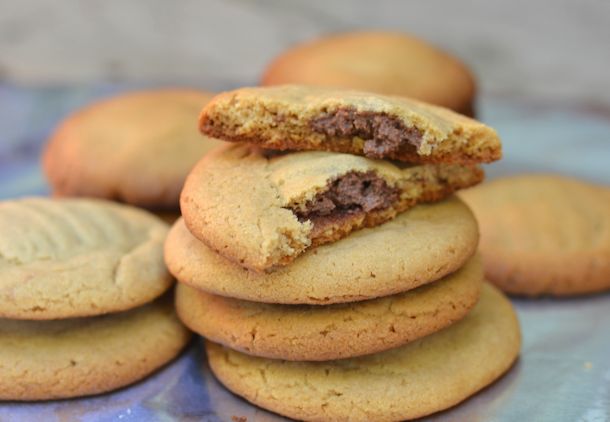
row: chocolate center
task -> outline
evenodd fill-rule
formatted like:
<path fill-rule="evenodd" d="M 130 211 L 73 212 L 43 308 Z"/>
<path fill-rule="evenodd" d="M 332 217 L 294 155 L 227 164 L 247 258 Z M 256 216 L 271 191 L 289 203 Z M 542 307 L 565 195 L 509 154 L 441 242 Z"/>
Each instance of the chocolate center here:
<path fill-rule="evenodd" d="M 382 210 L 390 207 L 399 198 L 399 190 L 388 185 L 386 181 L 376 175 L 373 171 L 363 173 L 350 172 L 330 182 L 327 190 L 318 194 L 311 200 L 306 203 L 304 209 L 294 211 L 300 221 L 311 220 L 315 223 L 325 219 L 333 219 L 339 216 Z"/>
<path fill-rule="evenodd" d="M 334 137 L 359 137 L 365 140 L 363 151 L 366 156 L 374 158 L 383 158 L 390 154 L 394 153 L 408 145 L 418 147 L 421 142 L 422 134 L 420 130 L 414 127 L 406 127 L 400 119 L 384 113 L 374 112 L 359 112 L 352 108 L 341 108 L 332 112 L 324 114 L 311 120 L 309 124 L 313 131 Z"/>

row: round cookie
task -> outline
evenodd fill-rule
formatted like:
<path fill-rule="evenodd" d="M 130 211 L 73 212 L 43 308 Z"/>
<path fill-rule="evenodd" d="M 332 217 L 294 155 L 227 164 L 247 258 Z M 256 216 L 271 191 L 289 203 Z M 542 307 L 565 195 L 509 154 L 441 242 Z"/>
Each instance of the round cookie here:
<path fill-rule="evenodd" d="M 101 200 L 80 199 L 27 198 L 0 202 L 0 317 L 16 319 L 54 319 L 96 315 L 129 309 L 151 301 L 172 286 L 173 280 L 164 265 L 162 253 L 168 226 L 155 216 L 137 208 Z"/>
<path fill-rule="evenodd" d="M 203 109 L 198 120 L 202 133 L 225 141 L 251 143 L 267 149 L 280 150 L 296 150 L 331 151 L 359 155 L 376 159 L 395 160 L 412 164 L 419 163 L 469 164 L 496 161 L 502 157 L 501 142 L 496 131 L 489 126 L 448 109 L 405 97 L 384 95 L 361 91 L 299 85 L 282 85 L 269 87 L 246 87 L 218 94 Z"/>
<path fill-rule="evenodd" d="M 201 109 L 211 98 L 213 94 L 196 90 L 166 89 L 123 94 L 94 103 L 76 112 L 61 122 L 49 141 L 43 156 L 43 168 L 54 193 L 60 196 L 89 196 L 116 200 L 152 209 L 178 209 L 180 192 L 185 178 L 191 168 L 217 141 L 201 135 L 197 129 L 197 118 Z"/>
<path fill-rule="evenodd" d="M 374 353 L 393 348 L 425 336 L 444 328 L 464 317 L 478 300 L 483 279 L 483 271 L 479 259 L 473 258 L 461 269 L 443 279 L 401 294 L 354 303 L 323 306 L 264 304 L 212 295 L 182 284 L 178 285 L 176 293 L 176 306 L 179 317 L 188 327 L 210 340 L 247 354 L 269 358 L 299 361 L 319 361 L 345 358 Z"/>
<path fill-rule="evenodd" d="M 190 339 L 190 334 L 177 318 L 172 307 L 171 298 L 167 297 L 131 311 L 103 316 L 52 321 L 24 321 L 0 319 L 0 400 L 43 400 L 65 398 L 96 394 L 116 389 L 142 379 L 175 357 Z"/>
<path fill-rule="evenodd" d="M 466 115 L 474 115 L 473 107 L 476 91 L 475 80 L 470 70 L 456 58 L 421 40 L 401 33 L 383 32 L 351 32 L 324 37 L 292 47 L 274 59 L 268 66 L 262 78 L 262 85 L 299 84 L 353 89 L 389 95 L 397 95 L 410 97 L 449 108 Z"/>
<path fill-rule="evenodd" d="M 318 151 L 283 153 L 265 151 L 247 144 L 225 144 L 212 151 L 196 165 L 188 177 L 181 196 L 181 207 L 185 222 L 191 233 L 221 255 L 244 267 L 258 271 L 270 271 L 289 264 L 306 250 L 327 243 L 336 241 L 361 228 L 378 226 L 419 203 L 434 202 L 448 197 L 456 190 L 474 185 L 483 179 L 483 171 L 476 165 L 469 166 L 444 164 L 403 165 L 352 155 Z"/>
<path fill-rule="evenodd" d="M 170 231 L 165 244 L 165 260 L 170 271 L 179 281 L 214 294 L 258 302 L 293 304 L 312 304 L 323 305 L 359 301 L 403 292 L 438 279 L 460 268 L 475 252 L 478 241 L 478 229 L 475 219 L 468 207 L 455 196 L 444 201 L 429 205 L 419 205 L 399 215 L 394 219 L 378 227 L 360 230 L 343 239 L 305 252 L 290 265 L 269 273 L 250 271 L 222 257 L 192 235 L 186 227 L 183 219 L 178 220 Z"/>
<path fill-rule="evenodd" d="M 547 294 L 559 296 L 585 294 L 610 289 L 610 190 L 558 175 L 530 174 L 497 179 L 478 188 L 465 191 L 461 196 L 472 208 L 480 224 L 481 234 L 480 248 L 487 278 L 508 293 L 532 296 Z"/>
<path fill-rule="evenodd" d="M 230 390 L 259 406 L 298 420 L 312 420 L 388 421 L 417 418 L 446 409 L 459 403 L 491 383 L 509 369 L 517 357 L 520 349 L 520 333 L 518 321 L 511 304 L 502 294 L 489 285 L 484 285 L 480 301 L 465 318 L 445 329 L 401 347 L 368 356 L 325 362 L 297 362 L 253 357 L 207 341 L 206 346 L 210 367 L 218 379 Z"/>

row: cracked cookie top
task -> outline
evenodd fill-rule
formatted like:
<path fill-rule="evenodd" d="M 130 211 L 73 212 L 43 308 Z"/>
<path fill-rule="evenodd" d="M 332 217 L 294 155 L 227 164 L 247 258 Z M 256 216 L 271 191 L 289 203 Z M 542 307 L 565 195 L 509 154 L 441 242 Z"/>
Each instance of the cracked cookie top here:
<path fill-rule="evenodd" d="M 150 301 L 160 295 L 171 286 L 172 280 L 163 263 L 162 246 L 168 226 L 156 217 L 142 210 L 101 200 L 77 199 L 28 198 L 0 202 L 0 318 L 43 320 L 97 315 L 129 309 Z"/>

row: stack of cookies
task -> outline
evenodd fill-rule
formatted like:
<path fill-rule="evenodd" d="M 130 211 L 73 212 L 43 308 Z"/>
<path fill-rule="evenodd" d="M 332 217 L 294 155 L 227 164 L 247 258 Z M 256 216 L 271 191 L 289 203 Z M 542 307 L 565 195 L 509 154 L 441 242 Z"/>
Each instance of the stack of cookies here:
<path fill-rule="evenodd" d="M 168 226 L 155 216 L 135 208 L 99 200 L 28 198 L 0 202 L 0 400 L 43 400 L 91 395 L 119 388 L 143 378 L 175 357 L 189 340 L 190 334 L 175 315 L 171 295 L 165 294 L 174 283 L 163 263 L 162 248 Z"/>
<path fill-rule="evenodd" d="M 179 282 L 176 299 L 178 315 L 186 325 L 207 338 L 207 354 L 212 371 L 225 386 L 253 403 L 292 418 L 310 420 L 398 420 L 426 415 L 455 405 L 498 378 L 517 358 L 520 342 L 519 326 L 510 303 L 496 290 L 483 282 L 483 269 L 477 257 L 478 226 L 469 208 L 451 193 L 476 184 L 484 177 L 478 164 L 500 158 L 500 143 L 492 128 L 448 110 L 408 99 L 332 89 L 281 86 L 268 88 L 247 88 L 218 95 L 202 110 L 199 127 L 206 135 L 232 142 L 207 153 L 188 176 L 181 197 L 182 218 L 175 223 L 165 243 L 165 261 Z"/>

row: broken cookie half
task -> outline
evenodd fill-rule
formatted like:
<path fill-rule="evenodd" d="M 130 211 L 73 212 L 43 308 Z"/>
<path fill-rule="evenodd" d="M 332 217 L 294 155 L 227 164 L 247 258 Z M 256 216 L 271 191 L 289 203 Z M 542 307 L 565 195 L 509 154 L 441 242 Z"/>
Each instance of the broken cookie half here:
<path fill-rule="evenodd" d="M 255 143 L 265 148 L 280 150 L 317 150 L 341 152 L 362 155 L 370 158 L 399 160 L 414 163 L 454 163 L 468 164 L 494 161 L 501 158 L 501 143 L 495 131 L 484 124 L 444 108 L 401 97 L 325 88 L 286 85 L 273 87 L 244 88 L 217 95 L 203 110 L 200 117 L 200 129 L 204 134 L 227 141 Z"/>
<path fill-rule="evenodd" d="M 309 248 L 338 240 L 360 228 L 377 226 L 419 203 L 441 200 L 456 191 L 480 183 L 484 172 L 476 165 L 446 164 L 412 164 L 375 160 L 359 156 L 318 151 L 286 153 L 263 150 L 249 144 L 225 144 L 207 154 L 195 167 L 187 179 L 181 197 L 181 207 L 185 222 L 191 233 L 220 254 L 247 268 L 258 271 L 268 271 L 289 263 Z"/>

